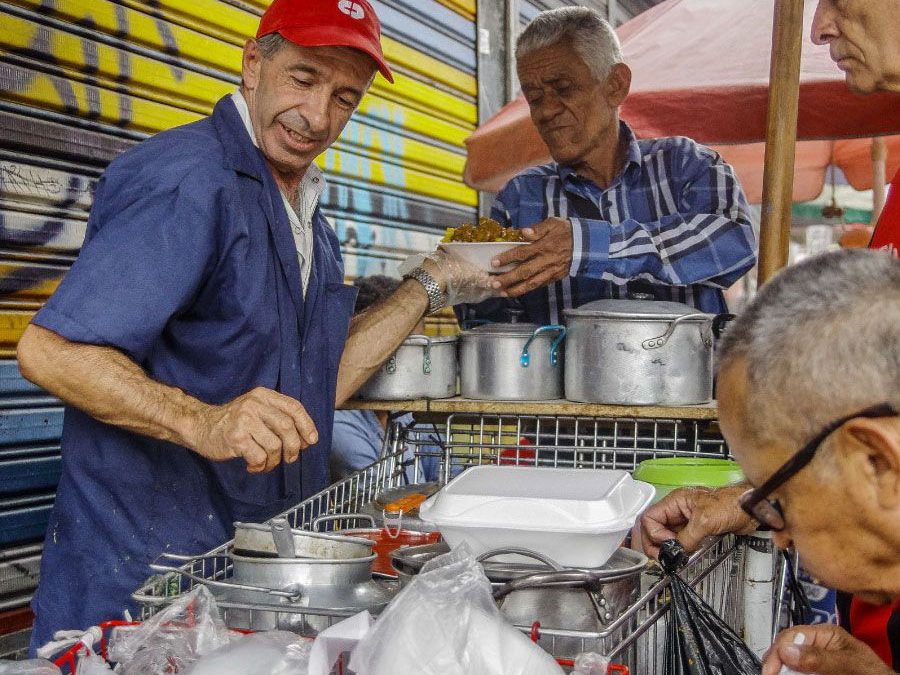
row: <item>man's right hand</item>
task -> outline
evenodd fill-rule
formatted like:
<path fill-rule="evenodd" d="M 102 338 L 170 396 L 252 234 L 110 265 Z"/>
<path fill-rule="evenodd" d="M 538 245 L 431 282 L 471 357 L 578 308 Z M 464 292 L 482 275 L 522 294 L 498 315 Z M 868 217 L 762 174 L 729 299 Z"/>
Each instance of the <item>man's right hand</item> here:
<path fill-rule="evenodd" d="M 268 389 L 259 387 L 221 406 L 206 406 L 197 414 L 192 447 L 200 455 L 214 461 L 221 461 L 237 458 L 245 459 L 249 473 L 269 472 L 281 462 L 292 463 L 298 458 L 300 451 L 318 442 L 318 435 L 315 425 L 302 405 L 296 399 Z"/>
<path fill-rule="evenodd" d="M 747 485 L 738 485 L 713 490 L 704 488 L 683 488 L 675 490 L 647 510 L 641 518 L 641 541 L 646 554 L 654 558 L 658 556 L 660 546 L 664 541 L 675 538 L 682 544 L 687 552 L 692 552 L 698 548 L 705 537 L 729 533 L 748 534 L 757 529 L 758 523 L 741 510 L 738 500 L 741 494 L 747 489 Z"/>

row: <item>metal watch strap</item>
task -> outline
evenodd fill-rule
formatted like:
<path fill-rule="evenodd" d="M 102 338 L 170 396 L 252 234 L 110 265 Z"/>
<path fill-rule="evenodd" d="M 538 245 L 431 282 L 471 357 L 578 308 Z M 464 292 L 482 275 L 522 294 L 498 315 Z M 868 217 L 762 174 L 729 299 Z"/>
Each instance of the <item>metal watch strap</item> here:
<path fill-rule="evenodd" d="M 425 290 L 429 300 L 428 314 L 434 313 L 444 307 L 446 300 L 446 295 L 441 291 L 440 287 L 433 277 L 423 268 L 420 265 L 404 275 L 404 279 L 413 279 L 419 282 Z"/>

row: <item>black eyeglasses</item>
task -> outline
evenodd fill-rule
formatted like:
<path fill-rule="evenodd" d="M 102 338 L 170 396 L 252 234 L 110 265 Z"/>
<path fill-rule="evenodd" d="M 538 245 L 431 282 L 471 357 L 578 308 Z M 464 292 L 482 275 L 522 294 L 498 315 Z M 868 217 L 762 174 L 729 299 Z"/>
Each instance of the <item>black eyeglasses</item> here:
<path fill-rule="evenodd" d="M 774 531 L 782 531 L 785 527 L 784 512 L 778 500 L 768 499 L 769 495 L 784 484 L 811 462 L 816 452 L 827 437 L 850 420 L 858 418 L 880 418 L 897 416 L 897 412 L 889 403 L 882 403 L 841 418 L 829 424 L 786 462 L 767 480 L 760 487 L 746 491 L 740 498 L 740 506 L 749 515 L 763 525 Z"/>

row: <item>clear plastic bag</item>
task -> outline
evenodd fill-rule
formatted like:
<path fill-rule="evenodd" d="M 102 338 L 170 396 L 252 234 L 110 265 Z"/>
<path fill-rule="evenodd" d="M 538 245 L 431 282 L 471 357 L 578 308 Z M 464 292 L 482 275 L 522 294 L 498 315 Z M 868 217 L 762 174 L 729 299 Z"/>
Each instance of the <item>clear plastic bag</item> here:
<path fill-rule="evenodd" d="M 307 675 L 309 659 L 312 641 L 284 631 L 271 631 L 269 632 L 252 634 L 237 638 L 221 648 L 199 659 L 186 671 L 184 675 L 246 675 L 250 673 L 257 675 Z"/>
<path fill-rule="evenodd" d="M 49 661 L 45 659 L 28 659 L 30 660 L 14 661 L 0 660 L 0 675 L 61 675 L 59 668 Z"/>
<path fill-rule="evenodd" d="M 581 654 L 576 658 L 572 675 L 606 675 L 609 669 L 610 661 L 596 653 L 587 652 Z"/>
<path fill-rule="evenodd" d="M 554 659 L 503 618 L 493 601 L 490 582 L 467 547 L 462 546 L 449 553 L 430 561 L 407 587 L 398 594 L 352 652 L 349 670 L 367 675 L 397 675 L 401 673 L 426 675 L 559 675 L 563 672 Z"/>
<path fill-rule="evenodd" d="M 93 652 L 91 648 L 87 646 L 87 653 L 79 657 L 75 675 L 110 675 L 113 671 L 102 657 Z"/>
<path fill-rule="evenodd" d="M 112 633 L 108 650 L 108 660 L 117 664 L 117 672 L 123 675 L 163 675 L 174 672 L 180 672 L 199 658 L 229 643 L 232 635 L 224 624 L 212 594 L 203 586 L 199 586 L 136 628 L 118 629 Z"/>

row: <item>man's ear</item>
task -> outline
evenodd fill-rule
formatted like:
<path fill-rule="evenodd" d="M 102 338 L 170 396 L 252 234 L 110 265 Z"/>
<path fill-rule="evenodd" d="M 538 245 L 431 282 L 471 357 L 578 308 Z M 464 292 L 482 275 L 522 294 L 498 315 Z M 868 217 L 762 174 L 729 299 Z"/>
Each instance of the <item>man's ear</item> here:
<path fill-rule="evenodd" d="M 623 63 L 616 63 L 611 69 L 605 83 L 605 93 L 607 100 L 611 107 L 619 107 L 625 100 L 629 93 L 631 84 L 632 73 L 629 67 Z"/>
<path fill-rule="evenodd" d="M 900 509 L 900 422 L 895 418 L 856 418 L 846 423 L 837 433 L 844 456 L 842 460 L 849 463 L 851 471 L 848 475 L 868 484 L 870 490 L 875 496 L 880 507 L 887 509 Z"/>
<path fill-rule="evenodd" d="M 256 40 L 252 38 L 247 40 L 243 49 L 242 64 L 242 85 L 249 91 L 253 91 L 258 85 L 260 77 L 260 71 L 263 58 Z"/>

